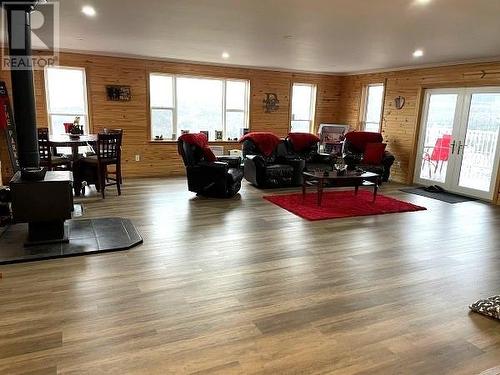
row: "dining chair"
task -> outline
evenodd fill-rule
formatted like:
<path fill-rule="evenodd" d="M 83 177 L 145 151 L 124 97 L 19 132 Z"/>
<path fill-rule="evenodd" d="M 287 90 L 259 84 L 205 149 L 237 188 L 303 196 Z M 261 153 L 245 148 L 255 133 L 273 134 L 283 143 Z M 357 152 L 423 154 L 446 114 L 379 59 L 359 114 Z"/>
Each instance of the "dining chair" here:
<path fill-rule="evenodd" d="M 116 185 L 118 193 L 121 196 L 121 185 L 122 181 L 121 168 L 121 157 L 122 131 L 116 131 L 106 133 L 99 133 L 95 145 L 95 155 L 85 157 L 78 162 L 77 178 L 79 182 L 86 181 L 88 185 L 95 184 L 97 189 L 101 192 L 103 198 L 105 198 L 105 187 Z M 107 172 L 109 166 L 114 166 L 116 170 Z M 115 177 L 110 177 L 111 174 Z"/>
<path fill-rule="evenodd" d="M 106 178 L 107 180 L 111 180 L 116 182 L 117 181 L 119 175 L 119 185 L 123 184 L 122 176 L 121 163 L 121 143 L 120 146 L 120 158 L 119 158 L 114 170 L 107 170 Z M 109 129 L 104 132 L 110 134 L 116 133 L 121 134 L 123 141 L 123 129 Z"/>
<path fill-rule="evenodd" d="M 49 140 L 49 132 L 48 128 L 37 128 L 38 136 L 38 142 L 40 161 L 40 166 L 45 167 L 50 171 L 57 170 L 67 170 L 71 169 L 71 160 L 63 156 L 57 156 L 54 151 L 55 151 Z"/>

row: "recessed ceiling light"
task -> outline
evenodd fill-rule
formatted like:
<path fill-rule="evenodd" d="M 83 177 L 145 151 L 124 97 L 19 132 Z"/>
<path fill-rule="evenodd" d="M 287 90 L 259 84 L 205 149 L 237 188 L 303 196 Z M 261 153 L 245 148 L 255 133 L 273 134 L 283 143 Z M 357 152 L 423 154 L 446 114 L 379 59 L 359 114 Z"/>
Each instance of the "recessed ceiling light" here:
<path fill-rule="evenodd" d="M 429 4 L 432 0 L 416 0 L 416 3 L 421 5 L 425 5 Z"/>
<path fill-rule="evenodd" d="M 95 10 L 92 6 L 86 5 L 87 6 L 83 6 L 81 11 L 87 16 L 92 17 L 96 15 L 96 11 Z"/>
<path fill-rule="evenodd" d="M 229 59 L 230 56 L 228 52 L 223 52 L 222 54 L 222 58 L 225 59 Z"/>
<path fill-rule="evenodd" d="M 423 56 L 424 54 L 423 50 L 419 49 L 415 50 L 413 53 L 413 57 L 418 58 Z"/>

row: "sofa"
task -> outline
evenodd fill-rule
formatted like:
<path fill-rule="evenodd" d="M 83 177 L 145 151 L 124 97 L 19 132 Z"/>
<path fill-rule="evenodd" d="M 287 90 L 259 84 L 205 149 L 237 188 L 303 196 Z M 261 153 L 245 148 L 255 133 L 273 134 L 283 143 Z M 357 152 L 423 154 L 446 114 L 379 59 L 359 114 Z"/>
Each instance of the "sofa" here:
<path fill-rule="evenodd" d="M 318 153 L 320 138 L 313 134 L 309 133 L 291 132 L 293 133 L 289 133 L 285 141 L 287 148 L 287 152 L 290 157 L 297 159 L 303 159 L 305 162 L 305 166 L 304 170 L 309 171 L 331 171 L 334 163 L 334 158 L 328 154 L 322 154 Z"/>
<path fill-rule="evenodd" d="M 189 190 L 203 196 L 221 198 L 228 198 L 237 194 L 240 190 L 243 173 L 240 167 L 241 163 L 241 158 L 230 158 L 226 157 L 216 158 L 208 146 L 208 141 L 206 135 L 202 133 L 194 133 L 192 134 L 185 134 L 178 138 L 178 152 L 182 157 L 186 170 Z"/>
<path fill-rule="evenodd" d="M 267 188 L 293 186 L 299 186 L 302 182 L 302 172 L 305 166 L 305 160 L 301 159 L 294 155 L 289 153 L 286 141 L 269 132 L 252 132 L 243 136 L 239 141 L 242 145 L 242 152 L 244 160 L 244 176 L 246 180 L 255 186 L 261 188 Z"/>
<path fill-rule="evenodd" d="M 389 152 L 385 150 L 386 145 L 383 141 L 382 134 L 378 133 L 358 131 L 360 132 L 350 132 L 346 134 L 343 146 L 343 155 L 344 161 L 348 168 L 352 170 L 357 168 L 382 175 L 382 181 L 386 182 L 389 180 L 391 167 L 395 161 L 395 157 Z"/>

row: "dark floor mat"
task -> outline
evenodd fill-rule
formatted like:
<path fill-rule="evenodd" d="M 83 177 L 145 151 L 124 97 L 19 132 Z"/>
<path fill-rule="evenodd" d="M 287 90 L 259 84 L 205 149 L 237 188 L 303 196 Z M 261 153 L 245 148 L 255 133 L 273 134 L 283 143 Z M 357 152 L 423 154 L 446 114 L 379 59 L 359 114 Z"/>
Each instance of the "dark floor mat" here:
<path fill-rule="evenodd" d="M 476 201 L 477 199 L 451 193 L 447 192 L 430 192 L 426 191 L 424 187 L 416 187 L 414 188 L 410 188 L 400 189 L 400 191 L 439 200 L 451 204 L 467 202 L 472 201 Z"/>

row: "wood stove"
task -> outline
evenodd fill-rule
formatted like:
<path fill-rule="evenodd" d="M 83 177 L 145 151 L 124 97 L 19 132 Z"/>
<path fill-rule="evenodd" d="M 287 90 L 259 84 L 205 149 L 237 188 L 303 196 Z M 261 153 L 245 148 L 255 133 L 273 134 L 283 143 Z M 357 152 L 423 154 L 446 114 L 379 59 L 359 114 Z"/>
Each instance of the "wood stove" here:
<path fill-rule="evenodd" d="M 12 68 L 11 71 L 14 111 L 14 118 L 17 135 L 17 153 L 21 170 L 15 174 L 10 183 L 12 198 L 12 209 L 15 222 L 28 222 L 28 244 L 35 244 L 51 242 L 66 242 L 64 221 L 70 219 L 73 207 L 72 188 L 72 172 L 56 172 L 39 170 L 39 158 L 33 76 L 31 64 L 28 68 L 18 69 Z M 9 55 L 14 58 L 32 59 L 31 40 L 31 14 L 38 1 L 12 1 L 0 1 L 7 14 L 7 22 L 9 49 Z"/>

